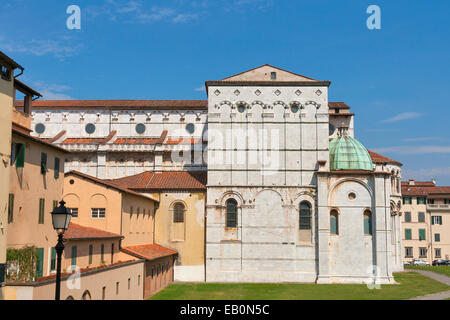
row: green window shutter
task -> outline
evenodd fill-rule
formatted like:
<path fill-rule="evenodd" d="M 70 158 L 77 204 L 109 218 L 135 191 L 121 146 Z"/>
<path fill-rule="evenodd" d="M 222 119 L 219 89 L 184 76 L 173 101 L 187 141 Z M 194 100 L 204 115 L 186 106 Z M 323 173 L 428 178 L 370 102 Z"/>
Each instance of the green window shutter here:
<path fill-rule="evenodd" d="M 56 251 L 55 247 L 52 247 L 51 250 L 51 262 L 50 267 L 51 271 L 57 270 L 56 269 Z"/>
<path fill-rule="evenodd" d="M 41 174 L 46 174 L 47 170 L 47 154 L 45 153 L 41 153 Z"/>
<path fill-rule="evenodd" d="M 77 246 L 72 246 L 71 264 L 71 266 L 76 266 L 77 250 Z"/>
<path fill-rule="evenodd" d="M 18 168 L 22 168 L 24 167 L 25 157 L 25 144 L 21 144 L 16 144 L 16 160 L 15 160 L 17 169 Z"/>
<path fill-rule="evenodd" d="M 439 225 L 442 225 L 442 216 L 439 216 Z"/>
<path fill-rule="evenodd" d="M 89 245 L 89 265 L 93 264 L 92 263 L 93 249 L 93 245 Z"/>
<path fill-rule="evenodd" d="M 407 240 L 411 240 L 412 238 L 411 229 L 405 229 L 405 239 Z"/>
<path fill-rule="evenodd" d="M 440 242 L 440 234 L 435 234 L 435 242 Z"/>
<path fill-rule="evenodd" d="M 44 249 L 42 248 L 38 248 L 37 251 L 36 271 L 36 278 L 41 278 L 43 275 L 43 269 L 44 253 Z"/>
<path fill-rule="evenodd" d="M 12 223 L 13 222 L 14 206 L 14 194 L 9 194 L 8 211 L 8 223 Z"/>
<path fill-rule="evenodd" d="M 425 240 L 425 229 L 419 229 L 419 240 Z"/>
<path fill-rule="evenodd" d="M 38 223 L 40 224 L 44 224 L 44 219 L 45 203 L 45 199 L 40 199 L 39 202 L 39 218 Z"/>
<path fill-rule="evenodd" d="M 59 178 L 60 163 L 60 159 L 56 157 L 55 156 L 55 161 L 54 174 L 54 178 L 57 179 Z"/>

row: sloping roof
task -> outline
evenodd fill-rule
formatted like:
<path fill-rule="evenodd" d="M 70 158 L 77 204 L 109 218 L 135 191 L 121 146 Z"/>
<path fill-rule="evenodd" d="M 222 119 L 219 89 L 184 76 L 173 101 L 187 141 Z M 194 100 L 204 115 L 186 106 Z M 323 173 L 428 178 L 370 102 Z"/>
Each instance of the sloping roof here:
<path fill-rule="evenodd" d="M 403 188 L 404 185 L 405 187 L 408 186 L 425 187 L 433 187 L 435 186 L 435 182 L 433 181 L 419 181 L 412 180 L 408 181 L 402 181 L 401 183 Z M 410 182 L 414 182 L 413 183 L 411 186 Z"/>
<path fill-rule="evenodd" d="M 9 64 L 14 68 L 18 68 L 22 70 L 23 72 L 24 68 L 23 67 L 7 55 L 1 51 L 0 52 L 0 59 L 5 61 Z"/>
<path fill-rule="evenodd" d="M 154 260 L 160 258 L 176 255 L 177 253 L 176 251 L 154 244 L 145 244 L 147 245 L 129 246 L 120 248 L 123 252 L 148 260 Z"/>
<path fill-rule="evenodd" d="M 403 164 L 397 161 L 381 155 L 372 151 L 368 150 L 367 150 L 373 162 L 373 163 L 380 164 L 384 164 L 388 163 L 395 164 L 400 166 L 404 165 Z"/>
<path fill-rule="evenodd" d="M 342 102 L 329 102 L 329 108 L 336 109 L 350 109 L 350 108 L 346 103 Z"/>
<path fill-rule="evenodd" d="M 122 238 L 122 236 L 118 234 L 113 233 L 96 228 L 83 226 L 70 222 L 68 230 L 64 234 L 64 239 L 71 240 L 99 239 L 109 239 Z"/>
<path fill-rule="evenodd" d="M 402 194 L 408 196 L 417 196 L 440 197 L 445 197 L 450 199 L 450 186 L 436 186 L 434 181 L 419 181 L 411 180 L 407 182 L 403 181 L 401 185 L 402 185 Z"/>
<path fill-rule="evenodd" d="M 123 186 L 113 182 L 112 180 L 105 180 L 101 179 L 76 171 L 71 171 L 66 173 L 65 172 L 65 177 L 73 175 L 76 176 L 89 180 L 95 183 L 101 184 L 108 187 L 127 193 L 144 198 L 148 200 L 152 200 L 153 201 L 158 202 L 157 200 L 153 199 L 142 194 L 129 189 Z"/>
<path fill-rule="evenodd" d="M 174 110 L 197 109 L 206 110 L 208 105 L 208 100 L 40 100 L 33 102 L 33 109 L 59 108 L 82 109 L 140 109 L 168 110 Z M 23 107 L 23 100 L 21 101 L 16 101 L 16 107 Z"/>
<path fill-rule="evenodd" d="M 294 73 L 290 71 L 273 66 L 269 64 L 264 64 L 264 65 L 253 68 L 233 75 L 225 78 L 219 81 L 254 81 L 252 80 L 259 81 L 270 80 L 270 71 L 281 71 L 281 75 L 289 77 L 290 81 L 318 81 L 318 80 L 298 74 Z M 275 82 L 278 80 L 272 80 Z"/>
<path fill-rule="evenodd" d="M 38 92 L 30 87 L 24 83 L 15 78 L 14 79 L 14 85 L 16 89 L 25 94 L 27 93 L 32 95 L 33 96 L 42 97 L 42 95 Z"/>
<path fill-rule="evenodd" d="M 67 150 L 56 145 L 39 138 L 31 136 L 31 135 L 23 133 L 23 132 L 16 130 L 13 127 L 12 132 L 14 134 L 16 134 L 23 137 L 31 140 L 38 143 L 42 144 L 46 146 L 57 150 L 64 153 L 69 153 L 71 152 Z"/>
<path fill-rule="evenodd" d="M 129 189 L 138 190 L 199 190 L 203 191 L 206 190 L 206 185 L 207 175 L 206 171 L 188 171 L 172 172 L 168 171 L 164 172 L 152 172 L 148 171 L 137 175 L 111 180 L 113 183 Z"/>

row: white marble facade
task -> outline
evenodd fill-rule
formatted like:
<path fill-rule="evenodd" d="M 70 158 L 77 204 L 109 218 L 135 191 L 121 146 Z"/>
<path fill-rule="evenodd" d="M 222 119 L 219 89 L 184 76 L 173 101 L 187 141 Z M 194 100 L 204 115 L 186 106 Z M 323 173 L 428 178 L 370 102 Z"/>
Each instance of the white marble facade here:
<path fill-rule="evenodd" d="M 66 164 L 66 170 L 77 170 L 101 178 L 117 178 L 147 171 L 170 170 L 208 170 L 206 217 L 206 282 L 283 282 L 362 283 L 376 280 L 380 283 L 394 283 L 392 272 L 402 270 L 401 250 L 400 191 L 397 185 L 402 173 L 400 167 L 392 163 L 375 163 L 373 172 L 330 172 L 329 141 L 336 136 L 337 126 L 344 125 L 349 128 L 349 135 L 354 136 L 353 115 L 346 110 L 334 110 L 328 99 L 329 82 L 315 80 L 266 65 L 220 81 L 207 81 L 208 101 L 202 106 L 191 106 L 183 110 L 144 108 L 97 108 L 46 107 L 44 102 L 33 111 L 33 128 L 38 124 L 45 124 L 45 131 L 35 135 L 49 139 L 62 135 L 54 142 L 74 151 Z M 161 144 L 116 144 L 118 138 L 159 138 L 166 129 L 168 135 Z M 227 227 L 227 202 L 230 198 L 237 202 L 237 227 Z M 300 229 L 300 204 L 306 202 L 310 204 L 310 229 Z M 69 138 L 106 138 L 113 132 L 113 136 L 109 142 L 98 144 L 79 140 L 80 143 L 62 143 Z M 195 151 L 195 161 L 173 157 L 173 150 Z M 368 209 L 372 215 L 372 235 L 364 234 L 364 214 Z M 330 234 L 330 213 L 333 209 L 337 214 L 339 234 Z M 201 140 L 195 145 L 169 143 L 169 139 L 181 138 Z M 95 131 L 90 134 L 86 132 L 86 124 L 95 124 Z M 139 134 L 136 130 L 137 124 L 145 124 L 145 132 Z"/>

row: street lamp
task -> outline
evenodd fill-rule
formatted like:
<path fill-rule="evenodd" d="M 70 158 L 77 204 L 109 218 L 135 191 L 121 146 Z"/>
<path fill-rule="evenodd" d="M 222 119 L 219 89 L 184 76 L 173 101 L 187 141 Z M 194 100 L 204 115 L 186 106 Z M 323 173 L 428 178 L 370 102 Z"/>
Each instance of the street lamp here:
<path fill-rule="evenodd" d="M 57 270 L 56 281 L 55 300 L 60 300 L 60 293 L 61 271 L 61 260 L 62 254 L 64 250 L 63 237 L 64 232 L 68 229 L 71 218 L 72 217 L 71 210 L 65 207 L 65 202 L 62 200 L 59 207 L 55 207 L 51 213 L 52 215 L 52 221 L 53 227 L 56 231 L 58 235 L 58 242 L 55 248 L 57 255 Z"/>

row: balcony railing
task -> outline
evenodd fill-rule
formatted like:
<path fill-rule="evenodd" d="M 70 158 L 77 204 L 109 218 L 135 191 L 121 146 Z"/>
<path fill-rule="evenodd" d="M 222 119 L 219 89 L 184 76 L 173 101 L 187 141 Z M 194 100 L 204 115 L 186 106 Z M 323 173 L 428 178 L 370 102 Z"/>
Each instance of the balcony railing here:
<path fill-rule="evenodd" d="M 427 209 L 430 210 L 443 210 L 450 209 L 450 204 L 427 204 Z"/>

